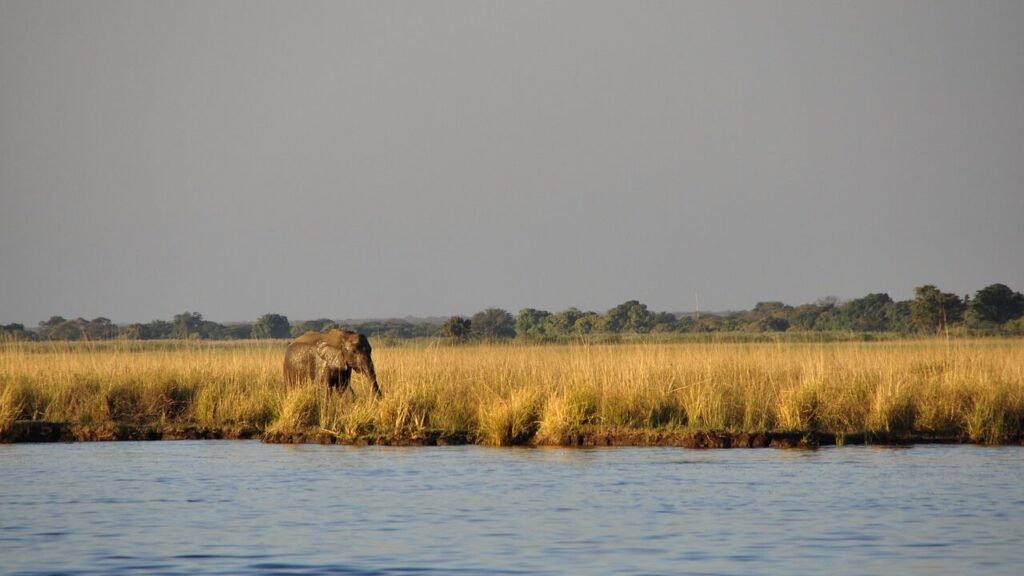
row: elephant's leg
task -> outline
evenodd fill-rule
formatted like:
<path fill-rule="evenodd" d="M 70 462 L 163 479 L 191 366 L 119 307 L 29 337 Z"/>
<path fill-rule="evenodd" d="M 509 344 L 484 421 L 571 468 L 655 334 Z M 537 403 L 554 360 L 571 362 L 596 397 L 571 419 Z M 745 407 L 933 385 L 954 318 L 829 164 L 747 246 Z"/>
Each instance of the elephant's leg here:
<path fill-rule="evenodd" d="M 338 382 L 339 394 L 344 394 L 350 387 L 351 369 L 346 369 L 339 371 L 339 380 Z M 353 397 L 355 394 L 354 389 L 353 391 Z"/>
<path fill-rule="evenodd" d="M 328 369 L 326 375 L 326 379 L 327 387 L 332 390 L 337 388 L 342 385 L 342 381 L 343 379 L 342 375 L 343 371 L 336 369 Z"/>
<path fill-rule="evenodd" d="M 325 383 L 329 389 L 335 387 L 333 370 L 326 366 L 318 364 L 313 371 L 312 377 L 312 381 L 321 386 Z"/>

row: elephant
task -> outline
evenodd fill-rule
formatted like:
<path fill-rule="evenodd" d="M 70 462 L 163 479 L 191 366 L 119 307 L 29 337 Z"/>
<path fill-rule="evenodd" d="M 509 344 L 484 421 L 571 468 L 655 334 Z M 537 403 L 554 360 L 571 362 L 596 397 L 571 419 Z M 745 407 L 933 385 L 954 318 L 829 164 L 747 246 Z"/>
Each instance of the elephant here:
<path fill-rule="evenodd" d="M 288 345 L 284 360 L 284 378 L 286 383 L 294 384 L 304 380 L 310 380 L 327 385 L 330 390 L 339 389 L 342 394 L 349 388 L 351 373 L 355 371 L 370 380 L 374 393 L 378 398 L 382 397 L 371 355 L 371 347 L 365 335 L 338 329 L 333 329 L 325 333 L 310 331 L 300 336 Z"/>

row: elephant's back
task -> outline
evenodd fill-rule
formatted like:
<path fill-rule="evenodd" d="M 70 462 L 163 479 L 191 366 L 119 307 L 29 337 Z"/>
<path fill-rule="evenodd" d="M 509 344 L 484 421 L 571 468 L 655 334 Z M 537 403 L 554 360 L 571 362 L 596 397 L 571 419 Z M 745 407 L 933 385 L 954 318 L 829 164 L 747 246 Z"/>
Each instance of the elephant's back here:
<path fill-rule="evenodd" d="M 310 343 L 298 341 L 290 343 L 286 350 L 283 364 L 284 372 L 286 379 L 305 377 L 310 377 L 314 368 L 314 348 Z"/>

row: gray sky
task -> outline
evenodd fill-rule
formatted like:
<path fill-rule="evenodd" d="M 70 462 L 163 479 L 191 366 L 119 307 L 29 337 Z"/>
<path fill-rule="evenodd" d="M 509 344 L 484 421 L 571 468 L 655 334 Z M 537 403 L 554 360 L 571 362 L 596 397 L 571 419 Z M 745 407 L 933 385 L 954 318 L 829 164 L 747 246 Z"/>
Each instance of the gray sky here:
<path fill-rule="evenodd" d="M 850 298 L 881 290 L 900 300 L 926 282 L 962 294 L 998 281 L 1024 289 L 1024 2 L 264 2 L 0 1 L 0 322 L 35 324 L 53 314 L 142 322 L 193 309 L 216 321 L 248 320 L 270 311 L 296 318 L 469 314 L 485 307 L 604 310 L 632 298 L 659 310 L 693 310 L 695 292 L 703 309 L 740 309 L 767 299 L 801 304 L 828 295 Z"/>

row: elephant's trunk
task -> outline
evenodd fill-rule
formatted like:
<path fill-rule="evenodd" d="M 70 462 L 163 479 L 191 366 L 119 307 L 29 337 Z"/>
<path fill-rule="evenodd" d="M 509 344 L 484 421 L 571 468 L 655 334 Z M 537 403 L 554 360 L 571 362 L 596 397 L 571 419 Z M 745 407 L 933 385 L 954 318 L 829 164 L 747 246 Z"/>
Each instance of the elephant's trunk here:
<path fill-rule="evenodd" d="M 379 398 L 382 396 L 374 366 L 372 360 L 368 362 L 366 376 L 370 381 L 375 395 Z"/>

